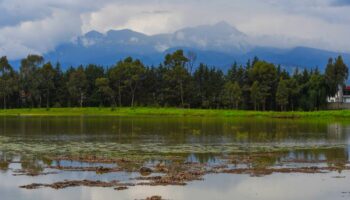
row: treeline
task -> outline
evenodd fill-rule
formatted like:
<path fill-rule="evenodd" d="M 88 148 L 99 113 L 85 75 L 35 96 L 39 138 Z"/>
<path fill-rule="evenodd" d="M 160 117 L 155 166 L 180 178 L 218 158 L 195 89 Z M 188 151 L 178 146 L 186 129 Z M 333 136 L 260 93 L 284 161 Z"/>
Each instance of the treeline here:
<path fill-rule="evenodd" d="M 329 59 L 325 73 L 321 73 L 317 68 L 310 70 L 305 69 L 301 71 L 295 69 L 293 73 L 289 73 L 281 67 L 255 58 L 244 65 L 233 64 L 226 74 L 220 69 L 202 64 L 194 66 L 196 54 L 185 55 L 181 49 L 171 54 L 166 55 L 164 62 L 157 67 L 145 66 L 140 60 L 136 60 L 130 57 L 109 68 L 96 65 L 81 66 L 63 71 L 59 63 L 53 65 L 49 62 L 45 63 L 43 57 L 36 55 L 30 55 L 26 58 L 21 60 L 19 71 L 14 70 L 5 56 L 0 59 L 0 96 L 2 100 L 0 104 L 3 108 L 68 107 L 84 106 L 89 107 L 103 106 L 107 107 L 138 106 L 179 107 L 192 108 L 210 108 L 219 109 L 223 108 L 253 110 L 317 110 L 325 108 L 327 97 L 335 95 L 339 85 L 344 85 L 348 75 L 348 69 L 341 56 L 335 59 Z"/>

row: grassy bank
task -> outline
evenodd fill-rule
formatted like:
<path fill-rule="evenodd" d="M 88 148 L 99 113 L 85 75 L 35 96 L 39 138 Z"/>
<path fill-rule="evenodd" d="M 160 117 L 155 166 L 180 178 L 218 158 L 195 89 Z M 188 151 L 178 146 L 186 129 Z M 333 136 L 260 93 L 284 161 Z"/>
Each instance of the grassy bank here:
<path fill-rule="evenodd" d="M 167 108 L 117 108 L 113 110 L 109 108 L 61 108 L 41 109 L 35 108 L 37 109 L 16 109 L 0 110 L 0 116 L 192 116 L 215 117 L 259 117 L 282 118 L 350 118 L 350 111 L 345 110 L 339 111 L 328 111 L 306 112 L 270 112 L 248 111 L 226 110 L 215 110 L 193 109 Z"/>

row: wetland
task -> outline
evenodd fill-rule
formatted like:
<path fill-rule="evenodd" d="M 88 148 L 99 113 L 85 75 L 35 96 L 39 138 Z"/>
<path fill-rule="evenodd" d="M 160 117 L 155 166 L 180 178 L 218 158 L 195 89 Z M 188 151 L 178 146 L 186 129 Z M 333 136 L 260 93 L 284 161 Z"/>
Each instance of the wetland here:
<path fill-rule="evenodd" d="M 16 199 L 110 199 L 322 199 L 342 199 L 350 197 L 348 186 L 350 182 L 349 164 L 350 122 L 345 119 L 282 119 L 272 118 L 180 116 L 58 116 L 1 116 L 0 121 L 0 189 L 1 199 L 9 200 Z"/>

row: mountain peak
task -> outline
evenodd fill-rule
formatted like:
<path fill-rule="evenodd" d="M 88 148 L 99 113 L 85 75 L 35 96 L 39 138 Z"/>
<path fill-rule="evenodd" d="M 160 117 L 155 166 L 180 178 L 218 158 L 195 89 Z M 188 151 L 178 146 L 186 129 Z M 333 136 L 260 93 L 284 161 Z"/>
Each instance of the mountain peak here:
<path fill-rule="evenodd" d="M 155 35 L 149 36 L 129 29 L 117 30 L 111 30 L 106 33 L 101 33 L 94 30 L 88 32 L 69 43 L 60 45 L 56 49 L 45 56 L 47 60 L 55 61 L 59 60 L 67 66 L 74 65 L 94 63 L 104 65 L 112 65 L 117 60 L 130 56 L 143 60 L 146 64 L 155 65 L 162 62 L 165 53 L 170 50 L 182 48 L 186 51 L 192 51 L 198 53 L 198 62 L 202 62 L 209 65 L 222 66 L 228 66 L 234 61 L 243 63 L 250 58 L 257 56 L 268 61 L 286 66 L 325 66 L 328 57 L 334 57 L 340 54 L 321 50 L 302 47 L 298 47 L 290 49 L 280 49 L 263 46 L 259 47 L 254 44 L 249 36 L 241 32 L 229 23 L 225 21 L 221 21 L 213 24 L 185 28 L 172 33 Z"/>
<path fill-rule="evenodd" d="M 93 31 L 90 31 L 84 34 L 85 37 L 90 38 L 96 38 L 104 36 L 103 35 L 103 34 L 95 30 L 91 30 Z"/>
<path fill-rule="evenodd" d="M 245 34 L 238 30 L 238 29 L 227 22 L 225 21 L 221 21 L 211 26 L 218 31 L 222 31 L 228 33 L 233 33 L 235 35 L 245 35 Z"/>
<path fill-rule="evenodd" d="M 218 37 L 220 34 L 221 36 L 226 35 L 245 36 L 245 34 L 240 31 L 236 28 L 225 21 L 221 21 L 219 22 L 214 24 L 208 25 L 201 25 L 194 27 L 185 28 L 178 31 L 176 32 L 182 32 L 192 34 L 202 34 L 211 35 L 214 37 Z"/>
<path fill-rule="evenodd" d="M 136 34 L 143 35 L 145 34 L 129 29 L 121 29 L 119 30 L 110 30 L 106 33 L 107 35 L 118 34 Z"/>
<path fill-rule="evenodd" d="M 124 29 L 116 30 L 112 29 L 108 31 L 107 31 L 106 35 L 107 33 L 107 35 L 117 33 L 131 33 L 136 32 L 130 29 Z"/>
<path fill-rule="evenodd" d="M 216 23 L 212 26 L 217 27 L 228 27 L 232 28 L 234 26 L 230 25 L 227 21 L 220 21 Z"/>
<path fill-rule="evenodd" d="M 132 29 L 123 29 L 119 30 L 109 30 L 106 34 L 107 38 L 112 39 L 127 39 L 133 37 L 143 38 L 148 37 L 145 34 L 131 30 Z"/>

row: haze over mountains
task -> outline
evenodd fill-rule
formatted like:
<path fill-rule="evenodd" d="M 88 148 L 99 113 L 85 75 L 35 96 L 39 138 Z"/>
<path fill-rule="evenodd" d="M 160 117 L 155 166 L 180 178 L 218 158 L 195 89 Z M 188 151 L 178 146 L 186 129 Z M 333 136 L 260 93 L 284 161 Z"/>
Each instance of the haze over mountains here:
<path fill-rule="evenodd" d="M 97 64 L 107 66 L 114 65 L 117 61 L 129 56 L 140 59 L 147 65 L 157 65 L 162 62 L 165 54 L 178 49 L 183 49 L 186 53 L 191 51 L 196 53 L 197 57 L 196 64 L 202 62 L 212 66 L 217 66 L 224 70 L 236 61 L 239 63 L 246 63 L 247 60 L 256 56 L 260 58 L 283 66 L 290 69 L 297 67 L 318 67 L 322 70 L 326 64 L 329 57 L 336 57 L 341 53 L 329 51 L 305 47 L 283 48 L 276 48 L 272 47 L 255 45 L 252 38 L 224 21 L 213 25 L 204 25 L 195 27 L 185 28 L 169 34 L 147 35 L 130 30 L 111 30 L 104 34 L 95 31 L 91 31 L 69 43 L 61 44 L 53 51 L 44 55 L 45 59 L 54 62 L 59 61 L 63 67 L 90 64 Z M 346 62 L 350 63 L 350 54 L 342 53 Z"/>

